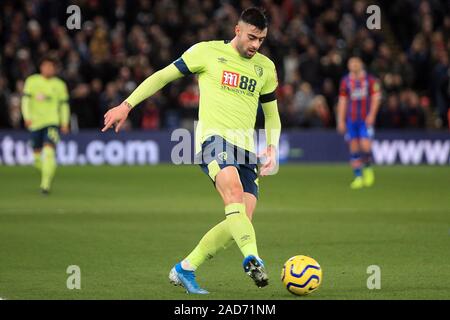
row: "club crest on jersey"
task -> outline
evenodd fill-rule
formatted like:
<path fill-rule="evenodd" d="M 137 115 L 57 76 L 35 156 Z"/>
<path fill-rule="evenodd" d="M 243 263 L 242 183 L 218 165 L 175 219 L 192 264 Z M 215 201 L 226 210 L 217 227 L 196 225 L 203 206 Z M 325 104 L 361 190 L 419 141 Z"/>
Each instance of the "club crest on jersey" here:
<path fill-rule="evenodd" d="M 258 76 L 258 77 L 262 77 L 263 73 L 263 69 L 262 67 L 258 65 L 254 65 L 254 67 L 255 71 Z"/>
<path fill-rule="evenodd" d="M 237 87 L 239 83 L 240 74 L 224 70 L 222 76 L 222 85 L 225 85 L 231 87 Z"/>

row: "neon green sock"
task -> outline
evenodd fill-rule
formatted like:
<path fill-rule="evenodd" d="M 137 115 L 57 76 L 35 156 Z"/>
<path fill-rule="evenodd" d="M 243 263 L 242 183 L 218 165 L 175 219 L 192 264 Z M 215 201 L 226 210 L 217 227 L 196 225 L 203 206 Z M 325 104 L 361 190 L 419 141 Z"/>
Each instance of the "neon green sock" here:
<path fill-rule="evenodd" d="M 42 165 L 41 184 L 41 188 L 46 190 L 50 190 L 52 180 L 54 176 L 56 169 L 56 162 L 55 151 L 53 147 L 48 146 L 44 146 L 42 153 Z"/>
<path fill-rule="evenodd" d="M 253 255 L 258 256 L 255 232 L 252 224 L 249 218 L 247 217 L 244 203 L 232 203 L 225 207 L 226 220 L 230 231 L 239 248 L 244 256 Z"/>
<path fill-rule="evenodd" d="M 215 226 L 206 233 L 195 248 L 186 258 L 186 259 L 193 270 L 197 269 L 202 263 L 214 257 L 220 250 L 228 248 L 234 241 L 233 237 L 229 231 L 228 224 L 226 219 Z"/>
<path fill-rule="evenodd" d="M 41 153 L 42 152 L 35 152 L 33 153 L 34 161 L 34 167 L 38 169 L 40 172 L 42 168 Z"/>

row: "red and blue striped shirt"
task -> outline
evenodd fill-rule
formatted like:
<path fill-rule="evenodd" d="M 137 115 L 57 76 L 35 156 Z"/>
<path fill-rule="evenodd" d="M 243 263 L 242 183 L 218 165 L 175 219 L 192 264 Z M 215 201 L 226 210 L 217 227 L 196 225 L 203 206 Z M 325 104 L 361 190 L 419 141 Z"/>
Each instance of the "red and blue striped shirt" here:
<path fill-rule="evenodd" d="M 365 121 L 366 117 L 370 110 L 371 106 L 371 98 L 380 93 L 378 81 L 375 77 L 364 72 L 361 77 L 356 78 L 350 74 L 348 74 L 341 79 L 339 94 L 339 96 L 347 98 L 346 118 L 347 122 Z"/>

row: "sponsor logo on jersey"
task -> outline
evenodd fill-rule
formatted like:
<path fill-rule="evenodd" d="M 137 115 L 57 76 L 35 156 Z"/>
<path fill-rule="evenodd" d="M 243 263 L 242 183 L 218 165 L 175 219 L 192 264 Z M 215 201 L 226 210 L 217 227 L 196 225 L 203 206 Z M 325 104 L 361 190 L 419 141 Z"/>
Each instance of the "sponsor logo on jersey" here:
<path fill-rule="evenodd" d="M 231 87 L 237 87 L 239 83 L 240 74 L 224 70 L 222 76 L 222 85 L 225 85 Z"/>
<path fill-rule="evenodd" d="M 254 93 L 257 88 L 257 81 L 254 79 L 248 77 L 248 76 L 233 72 L 225 70 L 223 70 L 221 79 L 222 89 L 231 91 L 235 93 L 242 94 L 253 97 Z"/>
<path fill-rule="evenodd" d="M 48 98 L 47 97 L 44 93 L 37 93 L 35 96 L 36 100 L 39 101 L 44 101 Z"/>
<path fill-rule="evenodd" d="M 355 88 L 351 93 L 351 99 L 354 100 L 360 100 L 368 96 L 368 91 L 366 86 L 362 87 L 364 88 Z"/>

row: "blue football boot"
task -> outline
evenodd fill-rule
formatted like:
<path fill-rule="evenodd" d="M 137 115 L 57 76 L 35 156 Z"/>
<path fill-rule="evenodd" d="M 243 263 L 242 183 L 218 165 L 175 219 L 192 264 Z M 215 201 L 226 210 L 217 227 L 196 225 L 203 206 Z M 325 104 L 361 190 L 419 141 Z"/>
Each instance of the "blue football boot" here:
<path fill-rule="evenodd" d="M 177 263 L 171 270 L 169 274 L 169 278 L 170 282 L 176 286 L 181 286 L 186 289 L 187 293 L 196 294 L 208 294 L 209 292 L 199 287 L 199 286 L 195 279 L 195 275 L 194 271 L 185 270 L 181 267 L 181 263 Z"/>
<path fill-rule="evenodd" d="M 267 285 L 268 285 L 268 276 L 266 271 L 264 265 L 263 261 L 259 258 L 255 256 L 251 255 L 249 255 L 244 259 L 243 263 L 243 267 L 246 274 L 250 276 L 257 286 L 261 288 Z"/>

